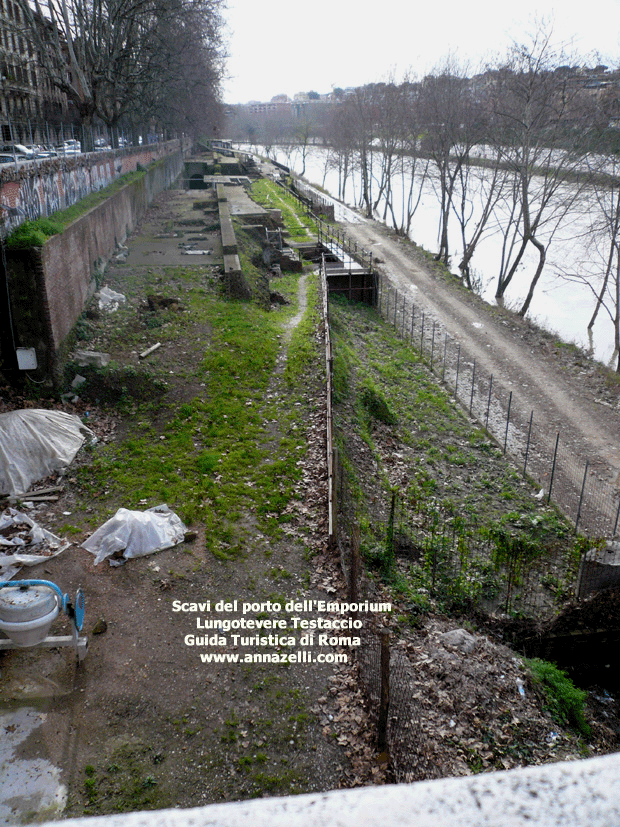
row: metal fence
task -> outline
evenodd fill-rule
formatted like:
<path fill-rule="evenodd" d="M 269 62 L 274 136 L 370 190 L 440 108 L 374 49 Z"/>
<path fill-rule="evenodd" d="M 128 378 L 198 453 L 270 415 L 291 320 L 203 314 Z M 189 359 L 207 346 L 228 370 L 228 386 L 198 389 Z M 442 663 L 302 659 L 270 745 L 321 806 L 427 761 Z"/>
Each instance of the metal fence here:
<path fill-rule="evenodd" d="M 375 503 L 369 516 L 376 536 L 381 537 L 382 553 L 392 567 L 405 566 L 419 581 L 419 594 L 447 605 L 539 617 L 554 615 L 566 601 L 614 584 L 620 565 L 610 566 L 606 556 L 615 550 L 620 564 L 620 543 L 592 543 L 573 553 L 541 548 L 541 544 L 496 530 L 490 533 L 438 504 L 422 512 L 403 495 L 392 494 L 390 503 Z M 510 454 L 524 474 L 538 481 L 548 502 L 552 499 L 574 520 L 575 528 L 594 537 L 614 536 L 619 528 L 620 504 L 616 492 L 593 472 L 588 463 L 580 465 L 558 433 L 552 447 L 547 444 L 533 412 L 522 412 L 512 392 L 501 388 L 492 376 L 483 377 L 458 343 L 440 324 L 384 283 L 378 301 L 380 314 L 417 348 L 433 374 L 454 393 L 455 398 L 493 435 L 504 452 Z M 369 625 L 364 629 L 357 657 L 358 674 L 376 721 L 378 747 L 388 755 L 395 782 L 409 782 L 438 774 L 429 757 L 419 706 L 411 694 L 415 681 L 414 668 L 404 647 L 391 644 L 388 629 Z M 331 397 L 333 359 L 325 275 L 322 271 L 323 317 L 327 338 L 327 385 L 330 542 L 339 549 L 341 565 L 348 584 L 348 596 L 352 603 L 372 596 L 374 585 L 361 563 L 356 512 L 344 465 L 335 445 Z"/>
<path fill-rule="evenodd" d="M 362 637 L 357 660 L 360 681 L 370 702 L 371 716 L 375 719 L 378 747 L 389 755 L 390 766 L 396 782 L 409 782 L 430 777 L 424 748 L 425 740 L 422 732 L 419 706 L 411 696 L 411 687 L 415 684 L 414 669 L 405 651 L 400 647 L 392 645 L 389 634 L 386 630 L 367 629 Z"/>
<path fill-rule="evenodd" d="M 529 476 L 541 489 L 541 498 L 554 502 L 581 532 L 591 537 L 612 537 L 617 534 L 620 521 L 620 492 L 601 477 L 605 470 L 601 464 L 577 459 L 570 445 L 565 442 L 561 431 L 557 432 L 555 440 L 550 445 L 547 438 L 548 428 L 542 428 L 534 410 L 525 410 L 514 392 L 505 387 L 492 375 L 484 375 L 459 342 L 451 336 L 440 322 L 430 317 L 411 300 L 383 280 L 380 291 L 379 310 L 383 317 L 418 350 L 430 369 L 459 402 L 495 439 L 504 452 L 510 455 L 524 476 Z"/>
<path fill-rule="evenodd" d="M 114 144 L 120 147 L 132 145 L 134 137 L 132 131 L 121 126 L 111 130 L 102 122 L 97 122 L 85 127 L 75 122 L 39 119 L 10 119 L 6 117 L 0 121 L 0 145 L 17 144 L 31 146 L 61 147 L 67 141 L 81 141 L 86 137 L 96 149 Z M 144 145 L 165 141 L 165 135 L 152 131 L 141 136 L 141 140 Z"/>

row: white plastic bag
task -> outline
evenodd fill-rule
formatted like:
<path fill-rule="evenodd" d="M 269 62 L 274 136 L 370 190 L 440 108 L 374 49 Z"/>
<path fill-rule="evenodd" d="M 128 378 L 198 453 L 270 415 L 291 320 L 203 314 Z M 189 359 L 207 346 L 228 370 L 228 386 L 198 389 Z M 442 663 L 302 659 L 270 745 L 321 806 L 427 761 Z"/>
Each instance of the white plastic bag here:
<path fill-rule="evenodd" d="M 0 414 L 0 494 L 21 494 L 27 492 L 33 483 L 69 465 L 86 439 L 93 439 L 94 435 L 77 416 L 60 411 L 43 409 L 22 409 Z"/>
<path fill-rule="evenodd" d="M 174 546 L 184 540 L 186 528 L 178 516 L 168 508 L 165 503 L 142 512 L 120 508 L 113 517 L 96 530 L 90 538 L 83 543 L 82 547 L 95 555 L 95 565 L 107 558 L 115 558 L 110 560 L 110 565 L 120 565 L 128 559 L 146 555 Z"/>
<path fill-rule="evenodd" d="M 19 570 L 21 566 L 34 566 L 58 555 L 72 544 L 63 540 L 40 526 L 27 515 L 12 508 L 7 508 L 0 515 L 0 580 L 10 580 Z"/>
<path fill-rule="evenodd" d="M 101 288 L 98 294 L 98 306 L 100 310 L 106 310 L 110 312 L 113 312 L 117 310 L 120 304 L 125 303 L 126 299 L 125 295 L 117 292 L 106 286 Z"/>

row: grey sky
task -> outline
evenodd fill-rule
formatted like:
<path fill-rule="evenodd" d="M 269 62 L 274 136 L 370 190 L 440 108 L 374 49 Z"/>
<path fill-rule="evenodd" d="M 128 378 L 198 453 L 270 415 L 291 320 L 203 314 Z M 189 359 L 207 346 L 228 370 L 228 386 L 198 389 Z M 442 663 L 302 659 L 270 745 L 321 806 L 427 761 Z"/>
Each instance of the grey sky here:
<path fill-rule="evenodd" d="M 593 0 L 583 3 L 549 0 L 521 0 L 512 6 L 497 0 L 454 1 L 414 3 L 403 0 L 387 0 L 364 7 L 358 0 L 312 0 L 302 3 L 289 0 L 229 0 L 225 16 L 228 23 L 229 51 L 228 71 L 233 76 L 225 85 L 225 100 L 231 103 L 246 102 L 251 99 L 268 100 L 276 94 L 285 93 L 291 96 L 300 91 L 329 92 L 332 86 L 347 87 L 385 79 L 392 73 L 399 80 L 406 70 L 419 77 L 429 72 L 450 53 L 469 65 L 474 71 L 486 57 L 505 54 L 512 40 L 523 41 L 541 18 L 551 22 L 555 39 L 587 57 L 597 52 L 608 66 L 620 63 L 620 0 Z"/>

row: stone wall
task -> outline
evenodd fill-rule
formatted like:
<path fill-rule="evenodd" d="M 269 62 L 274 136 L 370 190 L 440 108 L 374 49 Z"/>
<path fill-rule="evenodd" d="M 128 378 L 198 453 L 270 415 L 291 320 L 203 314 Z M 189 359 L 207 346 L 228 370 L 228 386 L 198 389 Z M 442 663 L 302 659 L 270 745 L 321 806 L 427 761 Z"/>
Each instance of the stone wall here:
<path fill-rule="evenodd" d="M 18 347 L 35 347 L 37 354 L 39 378 L 50 376 L 58 385 L 62 368 L 63 346 L 96 286 L 95 278 L 117 247 L 135 227 L 156 195 L 171 185 L 180 175 L 183 165 L 183 154 L 180 150 L 152 164 L 143 177 L 127 185 L 71 223 L 63 233 L 50 237 L 42 247 L 25 250 L 7 250 L 7 274 L 15 342 Z"/>

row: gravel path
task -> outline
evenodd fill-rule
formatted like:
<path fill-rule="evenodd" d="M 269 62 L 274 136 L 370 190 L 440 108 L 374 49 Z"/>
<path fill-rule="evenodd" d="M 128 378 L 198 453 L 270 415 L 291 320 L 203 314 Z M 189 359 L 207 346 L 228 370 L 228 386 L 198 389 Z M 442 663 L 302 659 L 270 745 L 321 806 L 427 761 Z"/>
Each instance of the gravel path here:
<path fill-rule="evenodd" d="M 430 352 L 431 329 L 435 351 L 435 369 L 453 391 L 458 385 L 460 400 L 470 407 L 470 388 L 475 385 L 472 411 L 482 423 L 489 416 L 489 427 L 501 444 L 506 430 L 508 451 L 522 464 L 531 415 L 534 424 L 527 471 L 542 479 L 543 488 L 550 471 L 534 471 L 537 456 L 542 470 L 550 464 L 559 432 L 558 468 L 554 470 L 553 495 L 568 512 L 576 510 L 587 461 L 586 499 L 589 488 L 603 510 L 606 534 L 614 524 L 620 485 L 620 381 L 604 367 L 593 362 L 572 347 L 560 346 L 555 338 L 513 314 L 487 304 L 452 280 L 411 244 L 377 223 L 346 212 L 342 216 L 347 237 L 373 254 L 381 277 L 381 308 L 408 336 L 413 329 L 418 343 L 422 313 L 426 327 L 421 336 Z M 506 410 L 510 403 L 510 428 L 506 428 Z M 562 488 L 568 489 L 565 496 L 571 503 L 562 502 Z M 488 390 L 490 375 L 493 379 L 491 395 Z M 410 315 L 415 303 L 414 327 Z M 441 366 L 443 352 L 450 354 Z M 487 398 L 492 396 L 493 404 L 488 407 Z M 456 380 L 457 360 L 460 377 Z"/>

